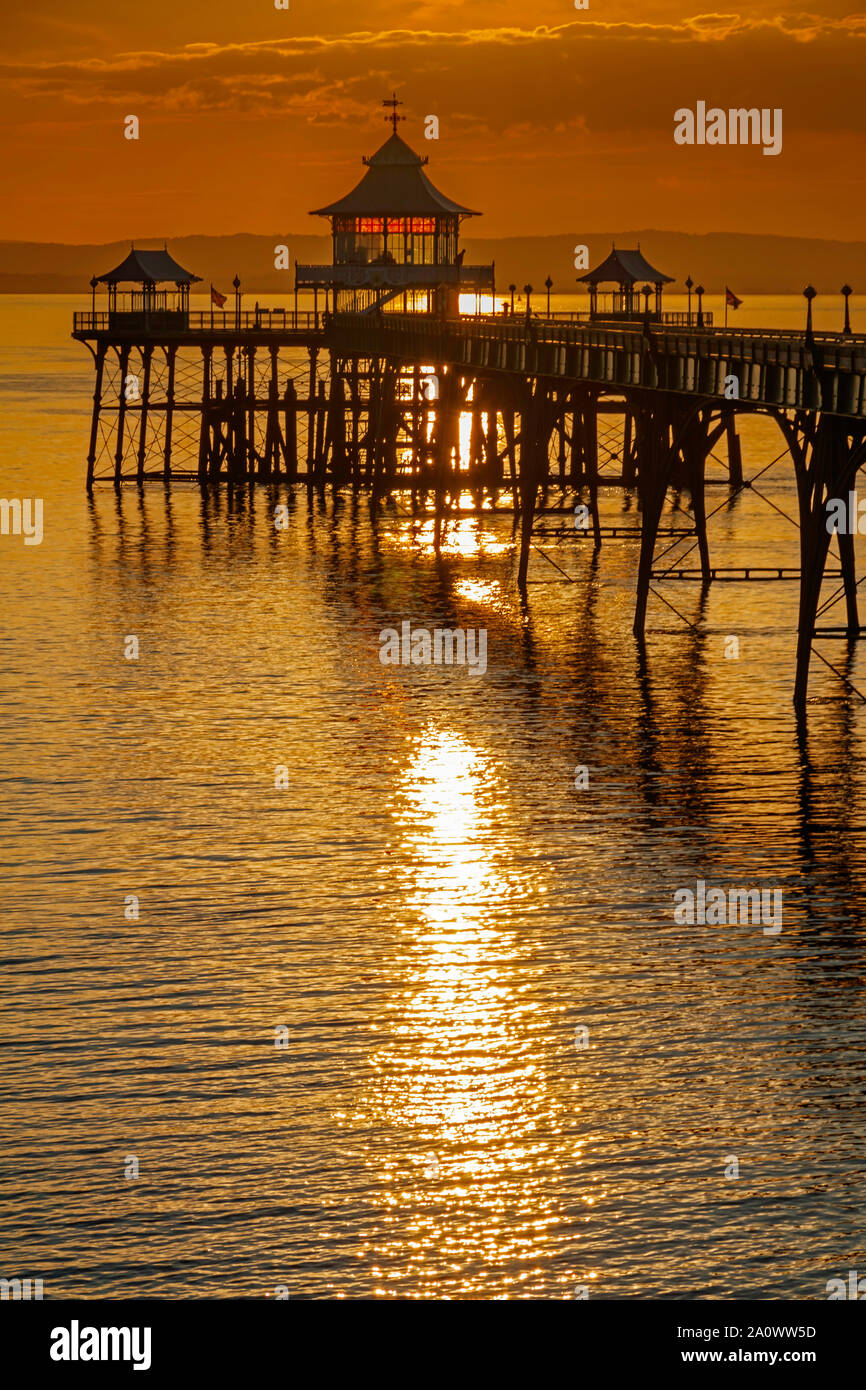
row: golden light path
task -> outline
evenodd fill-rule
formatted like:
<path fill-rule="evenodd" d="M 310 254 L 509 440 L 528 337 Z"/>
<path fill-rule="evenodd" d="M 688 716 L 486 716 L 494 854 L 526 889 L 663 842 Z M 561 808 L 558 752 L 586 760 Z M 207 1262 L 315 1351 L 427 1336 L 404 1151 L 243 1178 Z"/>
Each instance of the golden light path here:
<path fill-rule="evenodd" d="M 502 779 L 488 756 L 455 731 L 429 724 L 416 741 L 397 785 L 394 816 L 401 833 L 397 873 L 402 883 L 401 903 L 408 917 L 397 952 L 405 975 L 387 1029 L 389 1042 L 371 1058 L 376 1074 L 369 1103 L 377 1121 L 395 1131 L 383 1177 L 393 1213 L 394 1237 L 377 1246 L 384 1293 L 399 1293 L 403 1281 L 421 1296 L 469 1293 L 494 1281 L 503 1297 L 532 1281 L 535 1258 L 550 1250 L 550 1227 L 558 1225 L 555 1143 L 564 1121 L 563 1105 L 547 1081 L 550 1019 L 536 994 L 541 970 L 520 930 L 546 891 L 540 872 L 509 860 L 507 839 L 498 832 L 497 807 L 507 798 Z M 407 1251 L 404 1220 L 410 1221 L 411 1241 Z"/>
<path fill-rule="evenodd" d="M 464 517 L 451 513 L 448 517 L 438 548 L 435 541 L 435 523 L 432 519 L 419 523 L 415 521 L 408 522 L 397 532 L 395 548 L 401 548 L 408 543 L 422 555 L 468 558 L 498 556 L 514 550 L 509 535 L 497 534 L 485 528 L 484 518 L 480 516 Z"/>

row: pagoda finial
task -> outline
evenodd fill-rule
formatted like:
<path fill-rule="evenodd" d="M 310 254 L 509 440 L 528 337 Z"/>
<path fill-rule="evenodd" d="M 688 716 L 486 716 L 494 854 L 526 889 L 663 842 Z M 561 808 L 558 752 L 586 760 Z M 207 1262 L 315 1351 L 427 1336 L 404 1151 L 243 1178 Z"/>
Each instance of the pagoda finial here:
<path fill-rule="evenodd" d="M 394 134 L 397 130 L 398 122 L 407 119 L 403 116 L 398 115 L 396 108 L 404 103 L 396 98 L 396 93 L 392 93 L 392 98 L 383 100 L 382 105 L 391 108 L 390 114 L 386 115 L 385 120 L 391 122 Z"/>

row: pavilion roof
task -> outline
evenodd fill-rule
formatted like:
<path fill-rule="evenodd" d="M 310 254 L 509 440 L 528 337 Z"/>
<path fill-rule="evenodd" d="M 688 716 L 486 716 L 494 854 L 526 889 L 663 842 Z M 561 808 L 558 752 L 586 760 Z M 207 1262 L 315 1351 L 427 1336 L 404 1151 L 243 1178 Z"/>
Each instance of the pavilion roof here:
<path fill-rule="evenodd" d="M 595 285 L 610 282 L 633 285 L 640 279 L 654 284 L 669 283 L 675 278 L 663 274 L 651 266 L 644 257 L 639 248 L 630 250 L 621 250 L 614 247 L 604 261 L 594 269 L 577 278 L 580 281 Z"/>
<path fill-rule="evenodd" d="M 201 278 L 189 272 L 179 265 L 166 250 L 137 250 L 133 248 L 124 260 L 116 268 L 96 278 L 99 283 L 113 284 L 124 283 L 140 283 L 144 284 L 167 283 L 181 284 L 196 282 Z"/>
<path fill-rule="evenodd" d="M 363 162 L 368 165 L 366 174 L 349 194 L 331 204 L 312 211 L 312 215 L 328 216 L 339 215 L 377 216 L 434 216 L 444 214 L 479 215 L 471 209 L 449 199 L 436 188 L 425 174 L 422 167 L 427 161 L 415 153 L 395 131 L 375 154 Z"/>

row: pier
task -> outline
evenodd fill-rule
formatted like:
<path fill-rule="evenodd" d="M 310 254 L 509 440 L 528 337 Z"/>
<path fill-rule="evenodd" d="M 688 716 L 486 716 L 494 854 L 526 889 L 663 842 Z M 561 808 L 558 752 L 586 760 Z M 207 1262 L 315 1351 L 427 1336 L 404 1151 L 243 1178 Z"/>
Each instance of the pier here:
<path fill-rule="evenodd" d="M 800 583 L 794 703 L 802 713 L 831 536 L 826 524 L 828 499 L 846 498 L 866 457 L 866 336 L 813 332 L 810 290 L 803 333 L 717 328 L 698 302 L 697 313 L 665 313 L 662 287 L 671 280 L 635 250 L 616 251 L 588 276 L 591 308 L 583 315 L 534 314 L 527 285 L 525 314 L 514 313 L 513 287 L 497 313 L 460 314 L 460 295 L 488 296 L 496 308 L 495 266 L 465 266 L 458 247 L 460 223 L 475 212 L 439 193 L 397 131 L 396 102 L 389 102 L 392 133 L 352 193 L 316 213 L 331 219 L 335 258 L 330 266 L 296 266 L 295 295 L 314 293 L 314 309 L 244 308 L 236 278 L 234 308 L 189 309 L 190 286 L 198 279 L 164 252 L 131 251 L 123 265 L 91 282 L 92 308 L 74 316 L 73 335 L 92 352 L 95 374 L 86 485 L 189 478 L 204 486 L 258 482 L 369 490 L 373 503 L 398 490 L 409 492 L 415 510 L 433 509 L 439 531 L 460 494 L 471 493 L 481 510 L 507 495 L 519 534 L 518 584 L 525 588 L 540 499 L 555 485 L 587 498 L 587 538 L 597 550 L 616 528 L 602 528 L 597 504 L 600 485 L 635 489 L 641 506 L 634 632 L 643 639 L 651 582 L 663 578 Z M 766 564 L 735 572 L 710 562 L 706 498 L 708 458 L 724 440 L 729 488 L 747 488 L 737 424 L 744 413 L 762 413 L 774 419 L 798 485 L 800 570 Z M 653 566 L 662 512 L 670 486 L 689 492 L 698 567 L 659 571 Z M 848 638 L 860 637 L 853 536 L 836 532 Z M 96 309 L 97 288 L 107 286 L 108 308 Z M 616 473 L 601 471 L 600 453 L 615 462 Z M 600 285 L 614 283 L 609 306 Z"/>

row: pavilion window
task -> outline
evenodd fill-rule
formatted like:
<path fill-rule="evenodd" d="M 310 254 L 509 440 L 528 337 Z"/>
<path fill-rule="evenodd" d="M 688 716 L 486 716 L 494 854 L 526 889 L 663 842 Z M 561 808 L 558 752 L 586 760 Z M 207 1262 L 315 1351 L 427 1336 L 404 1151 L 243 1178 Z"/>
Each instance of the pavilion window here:
<path fill-rule="evenodd" d="M 457 218 L 444 218 L 439 220 L 438 242 L 436 260 L 436 264 L 454 264 L 457 256 Z"/>
<path fill-rule="evenodd" d="M 386 237 L 385 250 L 386 259 L 390 262 L 402 263 L 405 255 L 405 241 L 403 232 L 393 231 L 389 231 Z"/>
<path fill-rule="evenodd" d="M 385 252 L 385 219 L 376 217 L 335 217 L 333 224 L 334 250 L 334 261 L 338 264 L 371 264 L 381 260 Z"/>

